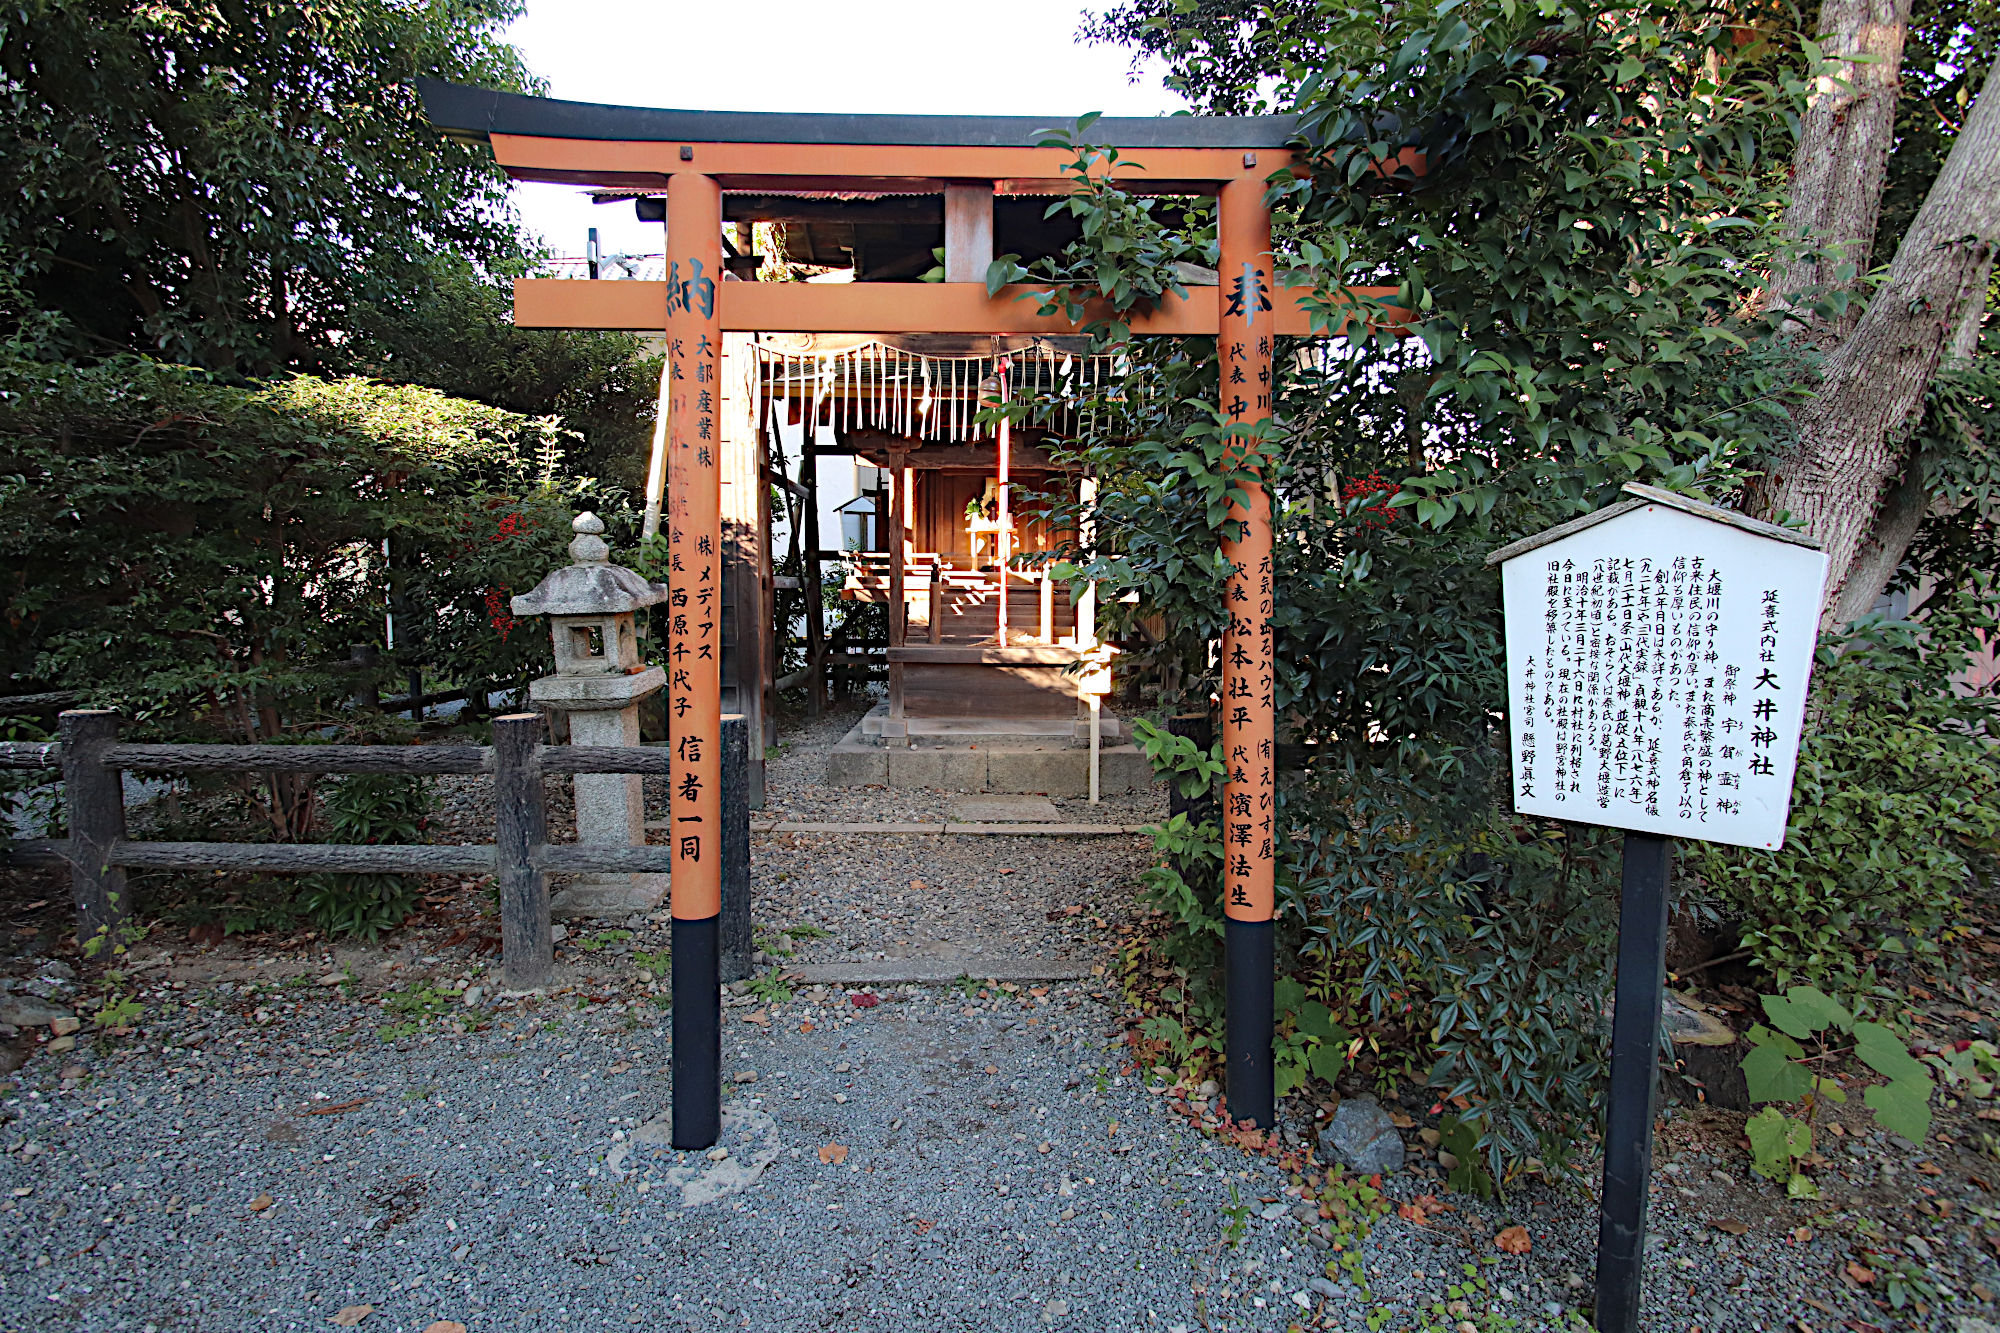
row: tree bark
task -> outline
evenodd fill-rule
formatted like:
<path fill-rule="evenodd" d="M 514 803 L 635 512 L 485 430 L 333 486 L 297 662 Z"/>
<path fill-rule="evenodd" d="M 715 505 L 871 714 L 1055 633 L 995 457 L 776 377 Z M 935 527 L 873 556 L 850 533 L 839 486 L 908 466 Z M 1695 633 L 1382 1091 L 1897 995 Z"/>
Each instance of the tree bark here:
<path fill-rule="evenodd" d="M 1827 550 L 1829 595 L 1821 628 L 1839 629 L 1843 611 L 1859 605 L 1864 613 L 1887 577 L 1895 570 L 1887 554 L 1865 561 L 1857 559 L 1875 527 L 1884 489 L 1902 471 L 1906 449 L 1899 437 L 1918 412 L 1943 357 L 1963 338 L 1969 305 L 1983 306 L 2000 224 L 2000 81 L 1991 70 L 1949 156 L 1898 250 L 1886 278 L 1849 336 L 1824 360 L 1820 390 L 1798 415 L 1800 442 L 1794 454 L 1778 463 L 1759 490 L 1758 505 L 1767 513 L 1790 511 Z M 1885 512 L 1884 521 L 1908 522 Z"/>
<path fill-rule="evenodd" d="M 1863 543 L 1852 568 L 1829 612 L 1827 625 L 1841 628 L 1870 613 L 1898 571 L 1923 522 L 1938 503 L 1923 484 L 1924 458 L 1906 450 L 1900 478 L 1885 493 L 1876 513 L 1872 531 Z M 1960 360 L 1972 357 L 1984 325 L 1985 300 L 1976 298 L 1968 303 L 1947 348 L 1947 360 Z M 1976 288 L 1983 292 L 1990 280 L 1993 257 L 1990 247 L 1984 271 L 1977 276 Z"/>
<path fill-rule="evenodd" d="M 1808 104 L 1793 165 L 1792 198 L 1785 220 L 1785 236 L 1803 252 L 1770 275 L 1766 310 L 1792 312 L 1811 337 L 1828 345 L 1851 332 L 1861 319 L 1860 287 L 1877 228 L 1883 184 L 1893 143 L 1902 59 L 1912 0 L 1828 0 L 1822 6 L 1818 44 L 1838 64 L 1820 76 Z M 1844 289 L 1854 298 L 1840 315 L 1822 323 L 1809 314 L 1816 299 Z M 1844 280 L 1839 271 L 1844 264 L 1852 267 Z"/>

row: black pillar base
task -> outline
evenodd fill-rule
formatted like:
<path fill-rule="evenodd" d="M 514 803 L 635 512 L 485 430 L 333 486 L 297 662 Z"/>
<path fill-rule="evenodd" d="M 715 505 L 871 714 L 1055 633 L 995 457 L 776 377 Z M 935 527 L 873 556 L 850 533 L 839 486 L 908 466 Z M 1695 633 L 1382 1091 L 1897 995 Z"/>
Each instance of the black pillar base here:
<path fill-rule="evenodd" d="M 1249 922 L 1227 919 L 1224 933 L 1226 1020 L 1225 1046 L 1227 1112 L 1232 1119 L 1268 1129 L 1274 1126 L 1275 1107 L 1273 1058 L 1274 1002 L 1274 928 L 1271 922 Z"/>
<path fill-rule="evenodd" d="M 672 1073 L 672 1146 L 678 1149 L 703 1149 L 714 1146 L 720 1134 L 720 1063 L 719 918 L 713 917 L 696 920 L 672 920 Z"/>
<path fill-rule="evenodd" d="M 1646 1232 L 1645 1225 L 1653 1142 L 1659 1034 L 1662 1013 L 1671 841 L 1663 835 L 1628 831 L 1624 836 L 1619 933 L 1596 1278 L 1595 1327 L 1603 1333 L 1636 1333 Z"/>

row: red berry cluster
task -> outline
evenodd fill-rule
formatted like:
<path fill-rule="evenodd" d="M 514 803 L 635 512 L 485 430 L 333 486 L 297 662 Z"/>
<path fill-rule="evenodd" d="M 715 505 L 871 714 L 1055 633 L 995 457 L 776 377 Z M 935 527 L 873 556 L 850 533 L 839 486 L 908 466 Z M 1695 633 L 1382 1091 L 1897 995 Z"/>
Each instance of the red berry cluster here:
<path fill-rule="evenodd" d="M 521 515 L 517 512 L 513 512 L 504 516 L 499 522 L 496 530 L 491 540 L 496 543 L 506 540 L 519 534 L 521 530 Z"/>
<path fill-rule="evenodd" d="M 507 640 L 509 633 L 519 623 L 507 610 L 507 604 L 504 598 L 507 588 L 506 584 L 487 590 L 485 597 L 485 605 L 489 621 L 503 643 Z"/>
<path fill-rule="evenodd" d="M 1362 508 L 1359 526 L 1365 529 L 1384 529 L 1394 522 L 1397 513 L 1389 501 L 1399 489 L 1398 484 L 1384 478 L 1378 472 L 1348 481 L 1342 486 L 1341 495 L 1343 502 L 1350 502 L 1359 497 L 1374 495 L 1380 497 L 1377 501 Z"/>

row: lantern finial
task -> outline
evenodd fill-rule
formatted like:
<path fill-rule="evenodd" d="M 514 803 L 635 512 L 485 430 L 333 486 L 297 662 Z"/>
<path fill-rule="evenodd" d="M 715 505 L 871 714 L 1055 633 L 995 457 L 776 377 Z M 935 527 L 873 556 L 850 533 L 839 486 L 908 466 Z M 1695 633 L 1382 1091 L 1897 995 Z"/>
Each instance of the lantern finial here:
<path fill-rule="evenodd" d="M 575 564 L 607 564 L 610 548 L 601 536 L 605 528 L 604 522 L 592 512 L 584 511 L 573 520 L 572 529 L 578 534 L 569 545 L 568 550 Z"/>

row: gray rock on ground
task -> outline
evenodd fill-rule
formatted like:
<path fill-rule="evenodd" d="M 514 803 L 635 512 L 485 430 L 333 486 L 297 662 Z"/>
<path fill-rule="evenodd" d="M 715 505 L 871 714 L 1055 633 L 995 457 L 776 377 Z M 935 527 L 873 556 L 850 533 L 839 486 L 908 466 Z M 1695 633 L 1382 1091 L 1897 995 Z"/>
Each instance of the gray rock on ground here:
<path fill-rule="evenodd" d="M 75 1014 L 70 1010 L 23 995 L 10 995 L 0 999 L 0 1023 L 16 1027 L 48 1026 L 60 1019 L 73 1018 Z"/>
<path fill-rule="evenodd" d="M 1345 1099 L 1338 1105 L 1330 1122 L 1320 1133 L 1319 1141 L 1322 1157 L 1337 1161 L 1359 1175 L 1388 1174 L 1401 1170 L 1405 1159 L 1405 1145 L 1389 1116 L 1372 1097 L 1363 1096 Z"/>

